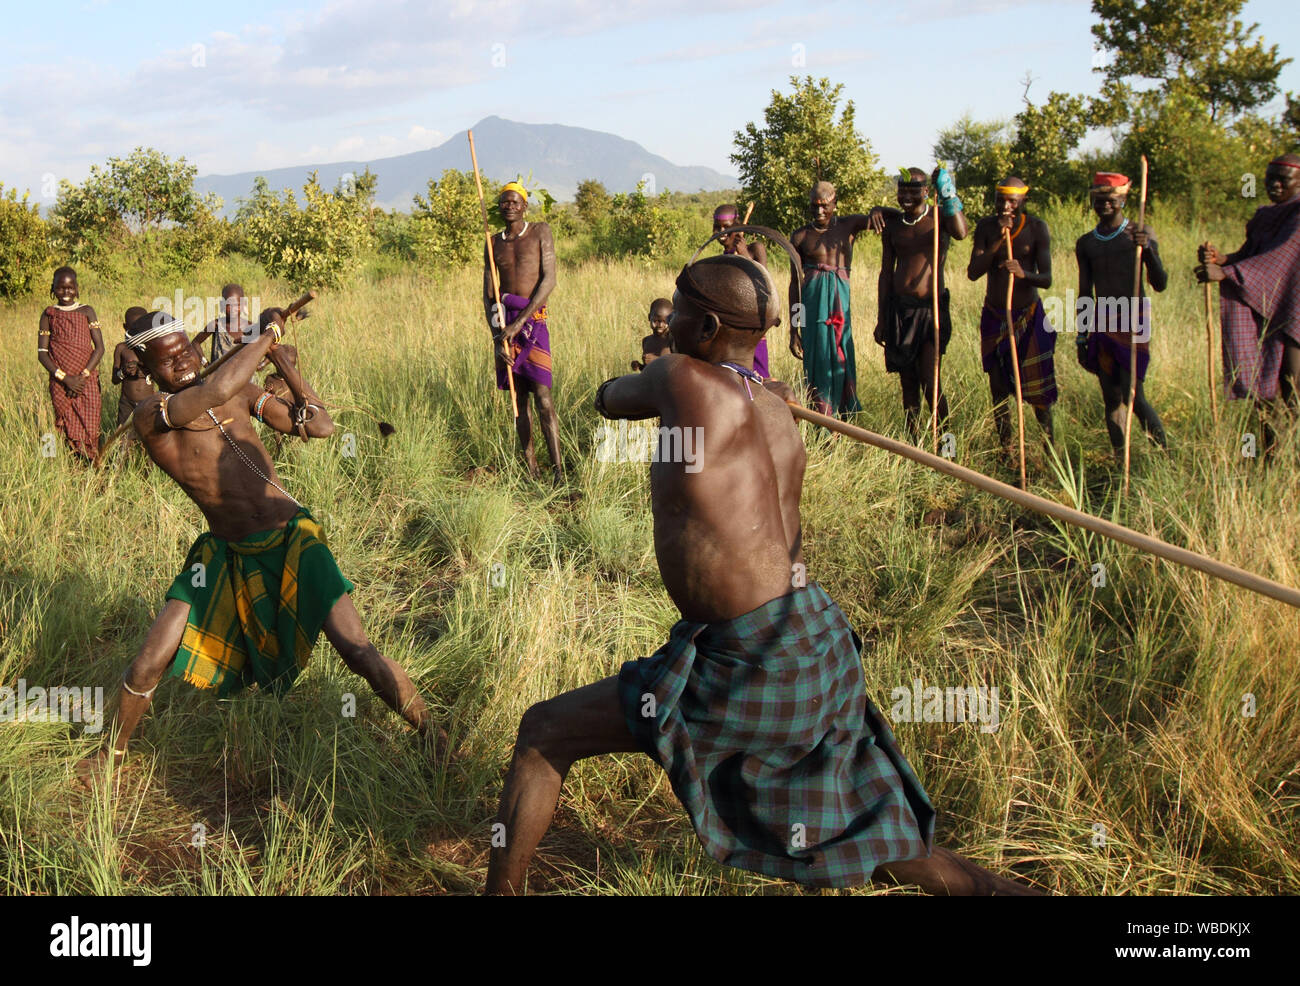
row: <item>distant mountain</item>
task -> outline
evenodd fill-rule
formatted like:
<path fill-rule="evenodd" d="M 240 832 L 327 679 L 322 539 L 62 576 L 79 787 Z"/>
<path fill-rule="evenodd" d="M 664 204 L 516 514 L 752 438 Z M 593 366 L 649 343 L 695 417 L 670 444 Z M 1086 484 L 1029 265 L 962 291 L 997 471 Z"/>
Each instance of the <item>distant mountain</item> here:
<path fill-rule="evenodd" d="M 602 182 L 611 193 L 632 191 L 645 175 L 653 175 L 654 191 L 696 192 L 738 188 L 739 179 L 702 166 L 678 166 L 630 141 L 605 132 L 554 124 L 523 124 L 491 115 L 472 127 L 480 169 L 485 176 L 501 182 L 532 174 L 535 186 L 547 188 L 558 200 L 572 200 L 580 181 L 592 177 Z M 216 192 L 224 201 L 226 215 L 233 213 L 237 199 L 249 197 L 255 177 L 263 175 L 272 189 L 290 188 L 298 193 L 313 169 L 324 187 L 332 189 L 344 174 L 360 174 L 367 166 L 378 178 L 376 202 L 387 209 L 410 210 L 414 194 L 425 192 L 429 178 L 438 178 L 446 168 L 469 170 L 471 166 L 466 131 L 461 131 L 433 149 L 367 162 L 352 161 L 197 177 L 195 184 L 199 192 Z"/>

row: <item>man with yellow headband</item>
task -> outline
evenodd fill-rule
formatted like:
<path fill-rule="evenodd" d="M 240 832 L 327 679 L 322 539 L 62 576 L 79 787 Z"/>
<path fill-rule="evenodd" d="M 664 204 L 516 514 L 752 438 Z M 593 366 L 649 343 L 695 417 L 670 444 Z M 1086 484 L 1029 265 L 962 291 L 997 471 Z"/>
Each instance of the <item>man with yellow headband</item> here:
<path fill-rule="evenodd" d="M 513 373 L 517 402 L 516 428 L 525 462 L 531 477 L 539 477 L 540 470 L 534 449 L 528 395 L 532 394 L 551 458 L 554 482 L 558 485 L 565 477 L 560 450 L 558 418 L 551 393 L 553 384 L 547 308 L 546 303 L 556 284 L 556 261 L 552 233 L 547 223 L 526 221 L 528 192 L 520 182 L 510 181 L 501 190 L 497 204 L 507 228 L 491 238 L 491 259 L 485 250 L 483 304 L 490 331 L 497 342 L 496 367 L 497 389 L 509 390 L 506 372 Z M 503 311 L 494 325 L 492 263 L 497 271 Z"/>
<path fill-rule="evenodd" d="M 1130 377 L 1131 349 L 1136 346 L 1137 381 L 1133 415 L 1153 441 L 1162 448 L 1167 445 L 1164 430 L 1157 412 L 1146 400 L 1143 385 L 1149 363 L 1150 309 L 1147 297 L 1132 298 L 1136 250 L 1141 247 L 1147 282 L 1154 291 L 1164 291 L 1168 281 L 1150 225 L 1139 228 L 1122 215 L 1132 182 L 1124 175 L 1102 172 L 1095 174 L 1090 191 L 1091 206 L 1099 219 L 1096 228 L 1078 239 L 1075 250 L 1079 269 L 1077 353 L 1081 366 L 1098 377 L 1104 402 L 1106 427 L 1117 462 L 1123 462 L 1124 432 L 1131 381 Z"/>
<path fill-rule="evenodd" d="M 996 188 L 995 213 L 976 224 L 968 276 L 972 282 L 987 275 L 986 293 L 980 324 L 982 367 L 988 375 L 997 434 L 1006 458 L 1013 456 L 1009 401 L 1015 393 L 1009 329 L 1006 320 L 1006 293 L 1008 278 L 1014 278 L 1011 305 L 1023 402 L 1030 404 L 1049 442 L 1052 438 L 1051 406 L 1057 398 L 1054 370 L 1055 334 L 1049 329 L 1038 290 L 1051 287 L 1050 233 L 1045 222 L 1022 211 L 1029 188 L 1022 179 L 1012 176 L 1002 180 Z M 1004 230 L 1010 235 L 1012 251 L 1010 259 L 1006 253 Z"/>

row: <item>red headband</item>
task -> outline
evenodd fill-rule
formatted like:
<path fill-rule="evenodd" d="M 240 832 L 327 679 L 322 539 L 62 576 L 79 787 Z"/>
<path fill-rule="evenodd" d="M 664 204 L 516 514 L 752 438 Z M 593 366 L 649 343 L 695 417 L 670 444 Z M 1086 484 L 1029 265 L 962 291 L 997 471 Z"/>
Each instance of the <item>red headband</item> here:
<path fill-rule="evenodd" d="M 1281 158 L 1277 158 L 1269 162 L 1269 166 L 1282 166 L 1300 170 L 1300 164 L 1291 163 L 1286 161 Z"/>
<path fill-rule="evenodd" d="M 1124 175 L 1116 173 L 1098 172 L 1094 176 L 1092 184 L 1093 188 L 1110 187 L 1125 187 L 1131 185 L 1131 179 Z"/>

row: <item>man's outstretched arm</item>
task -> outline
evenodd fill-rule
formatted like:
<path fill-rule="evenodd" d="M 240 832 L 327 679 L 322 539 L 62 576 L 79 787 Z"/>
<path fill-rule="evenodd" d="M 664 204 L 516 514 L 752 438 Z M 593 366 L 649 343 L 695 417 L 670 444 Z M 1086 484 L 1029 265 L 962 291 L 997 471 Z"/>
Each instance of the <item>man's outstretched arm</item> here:
<path fill-rule="evenodd" d="M 637 420 L 661 416 L 661 403 L 668 373 L 682 360 L 690 358 L 675 354 L 666 354 L 651 361 L 643 371 L 614 378 L 605 382 L 598 388 L 595 403 L 596 410 L 605 418 Z"/>

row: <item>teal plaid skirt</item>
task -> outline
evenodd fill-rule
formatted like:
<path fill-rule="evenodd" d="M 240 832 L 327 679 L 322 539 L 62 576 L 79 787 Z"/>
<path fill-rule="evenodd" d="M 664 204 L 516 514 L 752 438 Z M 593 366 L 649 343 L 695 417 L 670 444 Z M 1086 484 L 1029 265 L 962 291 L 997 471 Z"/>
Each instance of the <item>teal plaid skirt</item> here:
<path fill-rule="evenodd" d="M 707 853 L 721 863 L 813 886 L 853 886 L 867 883 L 879 864 L 929 856 L 935 811 L 875 705 L 865 696 L 859 641 L 839 608 L 815 582 L 730 621 L 712 624 L 679 621 L 657 654 L 622 665 L 618 687 L 627 725 L 646 752 L 664 768 Z"/>

